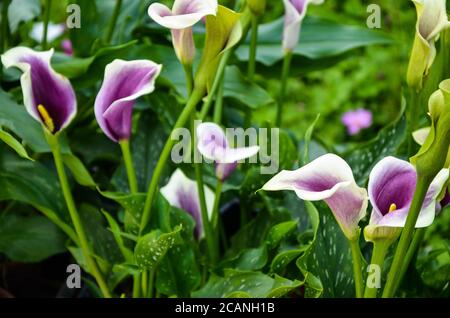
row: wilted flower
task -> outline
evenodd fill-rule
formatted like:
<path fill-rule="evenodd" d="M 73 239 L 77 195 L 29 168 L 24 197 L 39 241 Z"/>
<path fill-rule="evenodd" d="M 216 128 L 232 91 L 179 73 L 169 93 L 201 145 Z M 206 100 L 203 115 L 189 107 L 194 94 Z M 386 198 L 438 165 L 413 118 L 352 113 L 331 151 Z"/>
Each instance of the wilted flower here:
<path fill-rule="evenodd" d="M 47 34 L 47 40 L 50 42 L 54 41 L 62 35 L 63 35 L 66 29 L 64 24 L 63 23 L 59 24 L 55 24 L 51 22 L 48 23 Z M 29 34 L 32 39 L 39 43 L 43 41 L 44 23 L 42 22 L 38 22 L 33 25 L 33 26 Z"/>
<path fill-rule="evenodd" d="M 61 42 L 61 47 L 63 51 L 66 55 L 72 56 L 73 54 L 73 49 L 72 42 L 68 39 L 66 39 Z"/>
<path fill-rule="evenodd" d="M 386 157 L 376 164 L 370 174 L 368 188 L 369 198 L 373 208 L 369 224 L 364 231 L 367 240 L 371 241 L 381 238 L 395 238 L 399 233 L 398 228 L 404 228 L 416 187 L 417 177 L 416 170 L 413 165 L 408 162 L 392 157 Z M 423 203 L 422 208 L 416 223 L 416 228 L 428 227 L 433 221 L 436 211 L 437 198 L 448 178 L 449 174 L 449 169 L 442 169 L 432 182 L 427 193 Z"/>
<path fill-rule="evenodd" d="M 171 205 L 184 210 L 190 214 L 196 222 L 195 233 L 196 238 L 200 238 L 204 235 L 198 190 L 197 183 L 187 178 L 183 172 L 178 168 L 172 175 L 167 185 L 161 188 L 160 192 Z M 206 186 L 204 186 L 204 191 L 207 210 L 209 218 L 211 218 L 215 196 L 212 190 L 211 190 Z"/>
<path fill-rule="evenodd" d="M 298 43 L 301 30 L 301 26 L 302 22 L 306 15 L 308 6 L 310 4 L 321 5 L 325 0 L 283 0 L 285 9 L 285 18 L 283 36 L 283 43 L 282 45 L 285 52 L 291 52 L 296 47 Z"/>
<path fill-rule="evenodd" d="M 160 3 L 155 3 L 151 4 L 148 10 L 149 16 L 157 23 L 167 28 L 171 29 L 173 45 L 178 58 L 183 64 L 191 65 L 193 63 L 195 56 L 195 44 L 193 39 L 192 28 L 195 24 L 208 15 L 215 15 L 218 7 L 217 0 L 175 0 L 172 10 Z"/>
<path fill-rule="evenodd" d="M 297 170 L 293 171 L 284 170 L 276 175 L 264 185 L 262 189 L 267 191 L 290 190 L 295 191 L 296 195 L 301 199 L 309 201 L 316 201 L 323 200 L 328 204 L 343 232 L 349 240 L 355 240 L 359 235 L 359 221 L 365 216 L 368 202 L 367 193 L 365 189 L 358 187 L 354 179 L 351 169 L 345 161 L 337 155 L 331 154 L 326 154 Z"/>
<path fill-rule="evenodd" d="M 342 123 L 347 127 L 347 131 L 349 135 L 355 135 L 359 133 L 362 129 L 369 128 L 372 124 L 372 113 L 368 110 L 360 108 L 354 111 L 349 111 L 345 113 L 342 117 Z"/>
<path fill-rule="evenodd" d="M 407 81 L 409 86 L 418 90 L 422 88 L 423 77 L 427 75 L 431 67 L 436 56 L 435 42 L 443 30 L 450 27 L 450 23 L 448 20 L 446 9 L 446 0 L 412 0 L 415 5 L 417 13 L 416 33 L 407 74 Z"/>
<path fill-rule="evenodd" d="M 148 60 L 137 60 L 131 61 L 115 60 L 106 66 L 103 84 L 95 100 L 95 115 L 98 123 L 105 134 L 112 140 L 116 142 L 129 139 L 131 135 L 132 119 L 132 111 L 136 99 L 154 91 L 156 79 L 160 73 L 162 66 Z"/>
<path fill-rule="evenodd" d="M 50 61 L 53 55 L 53 49 L 43 52 L 37 52 L 25 47 L 16 47 L 8 51 L 1 56 L 2 63 L 6 68 L 11 67 L 18 67 L 22 72 L 21 81 L 24 104 L 29 114 L 44 125 L 49 132 L 55 134 L 67 126 L 76 115 L 77 107 L 76 99 L 74 91 L 68 79 L 57 73 L 51 68 Z"/>
<path fill-rule="evenodd" d="M 198 142 L 197 147 L 200 153 L 206 158 L 215 161 L 216 165 L 216 177 L 222 181 L 228 178 L 235 169 L 238 161 L 251 157 L 257 154 L 259 150 L 259 146 L 255 146 L 238 148 L 230 148 L 224 132 L 221 127 L 213 123 L 202 123 L 197 128 L 197 134 Z"/>

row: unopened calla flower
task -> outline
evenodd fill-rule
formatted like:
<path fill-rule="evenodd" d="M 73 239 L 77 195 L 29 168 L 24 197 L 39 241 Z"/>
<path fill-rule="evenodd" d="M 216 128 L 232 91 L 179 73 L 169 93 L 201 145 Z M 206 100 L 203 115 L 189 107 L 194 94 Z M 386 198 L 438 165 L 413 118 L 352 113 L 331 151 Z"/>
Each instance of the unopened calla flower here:
<path fill-rule="evenodd" d="M 72 43 L 70 39 L 66 39 L 61 42 L 61 47 L 63 51 L 66 55 L 72 56 L 73 54 L 73 48 Z"/>
<path fill-rule="evenodd" d="M 435 42 L 443 30 L 450 27 L 450 23 L 448 20 L 446 9 L 446 0 L 412 0 L 415 5 L 417 13 L 416 33 L 407 73 L 407 81 L 409 86 L 419 91 L 422 87 L 423 78 L 427 75 L 431 67 L 436 56 Z"/>
<path fill-rule="evenodd" d="M 198 190 L 197 183 L 185 176 L 185 174 L 178 168 L 172 175 L 167 185 L 161 188 L 160 192 L 169 203 L 171 205 L 187 212 L 192 216 L 196 223 L 195 231 L 194 233 L 196 238 L 200 238 L 204 235 Z M 205 185 L 204 188 L 205 199 L 209 218 L 211 218 L 215 196 L 212 190 Z"/>
<path fill-rule="evenodd" d="M 115 60 L 106 66 L 103 83 L 95 101 L 95 115 L 98 123 L 105 134 L 112 140 L 116 142 L 129 139 L 131 135 L 132 121 L 132 111 L 136 99 L 154 91 L 156 79 L 160 73 L 162 66 L 148 60 L 137 60 L 131 61 Z"/>
<path fill-rule="evenodd" d="M 283 43 L 282 45 L 285 52 L 290 52 L 294 50 L 298 43 L 301 30 L 301 26 L 302 22 L 306 15 L 308 6 L 310 4 L 321 5 L 325 0 L 283 0 L 285 9 L 285 18 L 283 34 Z"/>
<path fill-rule="evenodd" d="M 197 148 L 202 155 L 206 158 L 212 160 L 216 163 L 216 175 L 218 179 L 223 180 L 227 179 L 236 168 L 238 161 L 249 158 L 257 154 L 259 150 L 259 146 L 254 146 L 238 148 L 230 148 L 224 132 L 221 127 L 213 123 L 202 123 L 197 128 L 197 140 L 198 138 Z"/>
<path fill-rule="evenodd" d="M 359 133 L 362 129 L 369 128 L 372 124 L 372 113 L 368 110 L 360 108 L 354 111 L 349 111 L 345 113 L 342 117 L 342 123 L 347 127 L 347 131 L 349 135 L 355 135 Z"/>
<path fill-rule="evenodd" d="M 43 125 L 50 133 L 55 134 L 65 128 L 72 120 L 76 116 L 77 106 L 76 99 L 74 91 L 68 79 L 54 71 L 50 64 L 50 61 L 53 55 L 53 49 L 43 52 L 37 52 L 31 49 L 24 47 L 16 47 L 8 51 L 1 56 L 1 61 L 6 68 L 13 67 L 19 68 L 23 73 L 21 77 L 21 81 L 24 104 L 29 114 Z"/>
<path fill-rule="evenodd" d="M 217 72 L 221 56 L 238 43 L 242 36 L 242 26 L 240 22 L 240 14 L 223 6 L 219 5 L 216 16 L 210 15 L 206 16 L 206 34 L 205 43 L 201 60 L 195 76 L 195 87 L 199 92 L 203 92 L 210 88 Z"/>
<path fill-rule="evenodd" d="M 359 221 L 365 216 L 368 202 L 367 191 L 356 184 L 351 169 L 343 159 L 336 155 L 332 154 L 327 154 L 318 158 L 297 170 L 293 171 L 284 170 L 276 175 L 264 185 L 262 189 L 267 191 L 290 190 L 294 191 L 299 198 L 308 201 L 318 201 L 323 200 L 327 203 L 346 237 L 350 240 L 355 240 L 359 235 Z"/>
<path fill-rule="evenodd" d="M 373 208 L 369 224 L 364 231 L 366 240 L 371 241 L 382 238 L 389 238 L 394 239 L 399 233 L 398 228 L 404 228 L 416 187 L 417 177 L 417 173 L 415 167 L 408 162 L 392 157 L 386 157 L 376 164 L 370 174 L 368 188 L 369 198 Z M 426 227 L 432 224 L 436 213 L 437 199 L 449 175 L 449 169 L 442 169 L 434 179 L 429 188 L 423 203 L 422 208 L 416 223 L 416 228 Z"/>
<path fill-rule="evenodd" d="M 190 65 L 193 63 L 195 56 L 195 46 L 193 38 L 192 27 L 203 18 L 209 15 L 216 15 L 218 5 L 217 0 L 175 0 L 172 10 L 163 4 L 157 3 L 151 4 L 148 10 L 149 16 L 157 23 L 167 28 L 171 29 L 173 45 L 177 56 L 181 63 L 186 65 Z"/>
<path fill-rule="evenodd" d="M 412 135 L 415 142 L 421 146 L 423 146 L 429 135 L 431 130 L 431 127 L 424 127 L 426 128 L 422 128 L 414 132 L 413 133 Z M 449 148 L 446 161 L 446 167 L 449 167 L 450 163 L 450 148 Z"/>
<path fill-rule="evenodd" d="M 419 169 L 422 171 L 436 172 L 435 170 L 450 166 L 450 108 L 450 78 L 441 82 L 437 91 L 432 94 L 429 100 L 429 112 L 431 119 L 431 126 L 425 139 L 422 143 L 422 147 L 416 155 L 411 158 L 411 162 Z M 415 133 L 415 139 L 420 138 L 423 140 L 424 135 L 427 131 L 423 130 Z"/>

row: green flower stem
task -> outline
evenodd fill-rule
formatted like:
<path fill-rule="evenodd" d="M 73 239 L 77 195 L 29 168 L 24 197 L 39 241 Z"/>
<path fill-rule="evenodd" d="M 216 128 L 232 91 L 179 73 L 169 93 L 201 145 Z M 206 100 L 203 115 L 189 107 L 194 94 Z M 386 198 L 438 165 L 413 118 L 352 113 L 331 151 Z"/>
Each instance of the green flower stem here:
<path fill-rule="evenodd" d="M 160 177 L 170 155 L 172 148 L 175 142 L 170 135 L 162 151 L 159 159 L 154 170 L 147 194 L 140 225 L 140 234 L 142 234 L 151 217 L 151 211 L 154 199 L 158 185 Z M 203 92 L 195 89 L 194 90 L 189 99 L 173 128 L 173 130 L 181 128 L 185 125 L 189 118 L 191 114 L 195 109 L 197 104 L 200 102 L 203 97 Z"/>
<path fill-rule="evenodd" d="M 96 280 L 102 292 L 104 297 L 109 298 L 111 297 L 108 287 L 96 263 L 92 257 L 87 237 L 84 228 L 73 199 L 65 170 L 61 152 L 58 137 L 54 135 L 52 135 L 45 131 L 47 139 L 52 151 L 56 168 L 63 193 L 77 236 L 89 271 Z"/>
<path fill-rule="evenodd" d="M 394 257 L 387 279 L 387 280 L 382 297 L 387 298 L 393 297 L 394 295 L 398 277 L 412 238 L 415 229 L 415 225 L 428 189 L 434 177 L 424 176 L 418 172 L 416 188 L 408 214 L 405 226 L 402 232 Z"/>
<path fill-rule="evenodd" d="M 410 90 L 409 107 L 409 111 L 407 112 L 408 116 L 407 121 L 408 119 L 408 136 L 411 138 L 408 138 L 408 153 L 412 155 L 414 152 L 415 141 L 412 137 L 412 133 L 417 129 L 419 116 L 420 116 L 420 92 L 417 92 L 413 89 Z"/>
<path fill-rule="evenodd" d="M 351 248 L 352 259 L 354 275 L 355 286 L 356 296 L 358 298 L 362 298 L 363 294 L 363 282 L 362 269 L 361 254 L 359 244 L 359 237 L 358 235 L 358 239 L 353 240 L 349 240 L 349 241 Z"/>
<path fill-rule="evenodd" d="M 149 271 L 149 282 L 147 294 L 147 298 L 153 298 L 153 294 L 155 278 L 156 274 L 156 269 Z"/>
<path fill-rule="evenodd" d="M 8 46 L 8 36 L 9 38 L 8 31 L 8 13 L 7 15 L 9 4 L 10 4 L 10 0 L 4 0 L 3 2 L 1 14 L 1 26 L 0 47 L 0 53 L 1 53 L 5 52 Z"/>
<path fill-rule="evenodd" d="M 50 16 L 51 10 L 52 0 L 46 0 L 45 3 L 44 25 L 43 32 L 42 45 L 42 49 L 45 50 L 47 49 L 47 39 L 48 27 Z"/>
<path fill-rule="evenodd" d="M 224 86 L 223 77 L 220 82 L 220 86 L 219 86 L 216 98 L 215 106 L 214 111 L 213 120 L 216 124 L 220 124 L 222 119 L 223 109 L 223 100 Z"/>
<path fill-rule="evenodd" d="M 140 289 L 141 277 L 140 273 L 133 275 L 133 288 L 132 297 L 135 298 L 139 298 L 140 296 Z"/>
<path fill-rule="evenodd" d="M 283 108 L 285 100 L 285 96 L 287 87 L 287 82 L 289 77 L 290 67 L 293 55 L 292 52 L 287 52 L 284 57 L 282 71 L 281 81 L 281 85 L 278 103 L 276 118 L 276 123 L 277 127 L 280 127 L 282 122 L 282 116 Z"/>
<path fill-rule="evenodd" d="M 111 42 L 114 32 L 120 12 L 122 4 L 122 0 L 116 0 L 116 2 L 112 17 L 111 18 L 108 28 L 105 38 L 105 43 L 108 44 Z"/>
<path fill-rule="evenodd" d="M 192 93 L 194 82 L 192 65 L 188 64 L 183 64 L 183 68 L 185 73 L 186 83 L 187 90 L 187 94 L 189 97 Z"/>
<path fill-rule="evenodd" d="M 215 192 L 215 196 L 212 213 L 212 227 L 215 239 L 215 247 L 218 251 L 220 244 L 221 231 L 225 229 L 221 228 L 221 224 L 219 219 L 220 217 L 220 212 L 219 210 L 220 206 L 220 202 L 223 184 L 221 180 L 218 180 L 217 183 Z M 225 237 L 223 237 L 224 241 L 224 244 L 226 244 L 225 239 Z"/>
<path fill-rule="evenodd" d="M 256 64 L 256 58 L 258 39 L 258 18 L 256 15 L 252 15 L 251 22 L 251 38 L 249 54 L 248 71 L 248 79 L 252 82 L 255 74 Z"/>
<path fill-rule="evenodd" d="M 130 190 L 132 194 L 138 193 L 138 185 L 136 177 L 135 169 L 133 163 L 130 149 L 130 145 L 129 140 L 121 140 L 119 143 L 121 148 L 128 178 Z"/>
<path fill-rule="evenodd" d="M 372 254 L 371 263 L 369 264 L 379 266 L 380 269 L 382 269 L 387 252 L 389 247 L 392 242 L 391 240 L 379 240 L 374 243 L 374 246 Z M 377 296 L 378 288 L 369 288 L 368 285 L 368 280 L 365 288 L 364 297 L 365 298 L 376 298 Z M 369 276 L 368 279 L 369 281 Z"/>
<path fill-rule="evenodd" d="M 404 259 L 396 285 L 394 288 L 394 293 L 395 293 L 399 286 L 408 269 L 411 262 L 422 242 L 425 234 L 425 228 L 416 229 L 416 230 L 414 234 L 414 237 Z"/>

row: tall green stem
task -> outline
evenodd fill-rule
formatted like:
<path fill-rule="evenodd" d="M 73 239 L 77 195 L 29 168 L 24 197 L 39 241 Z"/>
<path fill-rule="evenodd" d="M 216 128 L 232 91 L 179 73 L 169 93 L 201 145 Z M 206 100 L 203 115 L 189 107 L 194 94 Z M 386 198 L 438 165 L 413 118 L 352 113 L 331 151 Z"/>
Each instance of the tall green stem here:
<path fill-rule="evenodd" d="M 362 269 L 361 254 L 359 244 L 359 239 L 354 239 L 356 240 L 349 241 L 351 248 L 352 259 L 354 276 L 355 286 L 356 297 L 358 298 L 362 298 L 363 294 L 363 282 Z"/>
<path fill-rule="evenodd" d="M 249 54 L 248 71 L 248 79 L 252 82 L 255 74 L 256 64 L 256 59 L 258 36 L 258 18 L 256 15 L 252 15 L 251 22 L 251 38 Z"/>
<path fill-rule="evenodd" d="M 185 73 L 186 82 L 187 94 L 189 96 L 192 94 L 194 82 L 193 75 L 192 65 L 188 64 L 183 64 L 183 68 Z"/>
<path fill-rule="evenodd" d="M 118 143 L 120 144 L 126 169 L 130 189 L 131 193 L 138 193 L 138 185 L 135 171 L 132 159 L 129 140 L 123 140 Z"/>
<path fill-rule="evenodd" d="M 1 26 L 0 47 L 0 53 L 2 53 L 6 51 L 8 44 L 8 13 L 7 15 L 9 4 L 10 4 L 10 0 L 5 0 L 3 2 L 1 14 Z"/>
<path fill-rule="evenodd" d="M 414 231 L 416 222 L 422 206 L 427 191 L 433 179 L 432 177 L 426 177 L 419 173 L 418 172 L 416 188 L 408 214 L 405 226 L 402 232 L 387 279 L 386 285 L 384 289 L 382 297 L 385 298 L 393 297 L 395 292 L 395 288 L 402 264 L 409 247 Z"/>
<path fill-rule="evenodd" d="M 143 232 L 150 219 L 151 215 L 151 211 L 154 199 L 158 185 L 160 177 L 170 155 L 172 148 L 175 142 L 170 135 L 162 151 L 159 159 L 154 170 L 147 194 L 145 204 L 141 221 L 140 226 L 140 235 Z M 173 130 L 181 128 L 185 125 L 196 106 L 202 98 L 204 94 L 200 91 L 194 89 L 194 90 L 189 99 L 173 128 Z"/>
<path fill-rule="evenodd" d="M 379 240 L 381 241 L 376 241 L 374 244 L 373 253 L 372 251 L 371 265 L 375 265 L 379 267 L 381 274 L 381 269 L 383 268 L 384 260 L 389 247 L 392 242 L 393 241 L 383 240 Z M 378 290 L 377 286 L 373 288 L 369 287 L 370 283 L 369 282 L 370 277 L 368 277 L 364 294 L 364 298 L 376 298 Z"/>
<path fill-rule="evenodd" d="M 394 293 L 398 288 L 407 271 L 412 260 L 423 240 L 425 233 L 425 228 L 416 229 L 416 230 L 414 234 L 414 237 L 409 247 L 403 262 L 397 282 L 395 287 L 394 288 Z"/>
<path fill-rule="evenodd" d="M 47 139 L 52 151 L 60 183 L 66 203 L 69 212 L 76 232 L 81 249 L 89 271 L 96 280 L 102 292 L 104 297 L 109 298 L 111 297 L 108 287 L 96 263 L 92 257 L 87 237 L 81 220 L 75 205 L 70 188 L 65 170 L 60 148 L 58 137 L 45 132 Z"/>
<path fill-rule="evenodd" d="M 215 197 L 213 206 L 212 219 L 212 227 L 215 240 L 215 245 L 216 249 L 219 249 L 220 243 L 221 230 L 224 230 L 220 226 L 219 220 L 220 216 L 220 210 L 219 212 L 222 188 L 223 184 L 221 180 L 218 180 L 217 183 L 215 193 Z M 224 234 L 224 244 L 226 244 L 226 239 Z"/>
<path fill-rule="evenodd" d="M 213 120 L 215 123 L 220 124 L 222 120 L 223 108 L 223 98 L 224 88 L 223 77 L 222 80 L 220 82 L 220 86 L 217 93 L 214 111 Z"/>
<path fill-rule="evenodd" d="M 287 82 L 289 77 L 290 67 L 292 59 L 292 52 L 287 52 L 284 57 L 283 64 L 281 80 L 281 85 L 278 103 L 276 118 L 276 124 L 279 128 L 280 127 L 282 123 L 282 116 L 283 108 L 285 100 L 285 96 L 287 87 Z"/>
<path fill-rule="evenodd" d="M 116 2 L 112 17 L 111 18 L 108 28 L 105 38 L 105 43 L 109 44 L 111 42 L 114 32 L 120 12 L 122 4 L 122 0 L 116 0 Z"/>
<path fill-rule="evenodd" d="M 410 90 L 409 107 L 409 111 L 407 112 L 408 116 L 407 121 L 408 119 L 408 136 L 412 136 L 412 134 L 418 127 L 418 121 L 420 114 L 420 92 L 416 92 L 416 91 L 412 89 Z M 408 152 L 410 155 L 414 153 L 413 148 L 415 144 L 413 138 L 408 138 Z"/>
<path fill-rule="evenodd" d="M 46 50 L 47 48 L 47 39 L 48 27 L 50 16 L 52 0 L 46 0 L 45 3 L 45 7 L 44 24 L 42 42 L 42 46 L 43 50 Z"/>

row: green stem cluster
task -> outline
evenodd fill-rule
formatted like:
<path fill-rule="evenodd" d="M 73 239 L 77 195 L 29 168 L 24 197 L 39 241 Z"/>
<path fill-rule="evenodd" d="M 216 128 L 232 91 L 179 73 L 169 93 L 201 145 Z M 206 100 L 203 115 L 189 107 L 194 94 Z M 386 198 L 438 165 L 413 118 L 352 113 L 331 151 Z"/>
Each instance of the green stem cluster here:
<path fill-rule="evenodd" d="M 388 249 L 392 242 L 391 240 L 379 240 L 374 243 L 374 247 L 372 253 L 371 265 L 377 265 L 380 270 L 380 275 L 382 270 L 384 262 L 385 257 L 387 253 Z M 380 286 L 369 287 L 370 283 L 369 280 L 372 279 L 368 276 L 366 286 L 364 294 L 364 298 L 376 298 L 377 296 L 378 290 Z"/>
<path fill-rule="evenodd" d="M 116 2 L 112 17 L 111 18 L 105 37 L 105 43 L 108 44 L 111 42 L 120 12 L 122 4 L 122 0 L 116 0 Z"/>
<path fill-rule="evenodd" d="M 42 49 L 45 50 L 47 49 L 47 38 L 48 28 L 50 17 L 51 10 L 52 0 L 46 0 L 45 5 L 44 25 L 43 31 L 42 44 Z"/>
<path fill-rule="evenodd" d="M 285 97 L 286 93 L 287 85 L 288 80 L 290 71 L 290 67 L 293 55 L 292 52 L 287 52 L 284 57 L 282 71 L 281 81 L 281 85 L 277 108 L 276 119 L 276 123 L 277 127 L 280 127 L 282 123 L 282 117 L 283 109 L 285 101 Z"/>

